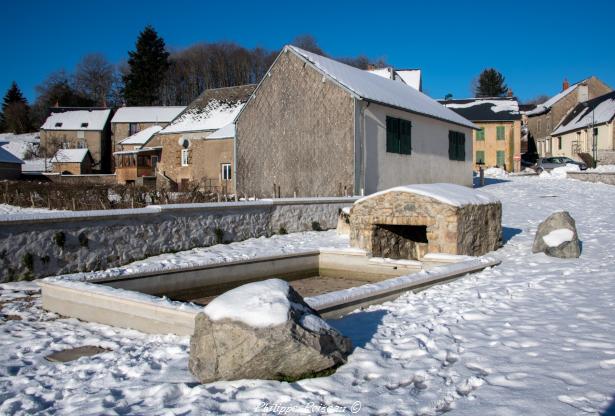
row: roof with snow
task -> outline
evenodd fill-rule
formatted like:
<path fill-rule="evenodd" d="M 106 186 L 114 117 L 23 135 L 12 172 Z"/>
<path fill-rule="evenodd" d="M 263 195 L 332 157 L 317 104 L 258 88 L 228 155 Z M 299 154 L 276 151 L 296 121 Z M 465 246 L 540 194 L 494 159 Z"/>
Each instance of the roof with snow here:
<path fill-rule="evenodd" d="M 113 123 L 169 123 L 181 113 L 187 106 L 141 106 L 139 107 L 123 107 L 118 109 L 115 113 L 111 121 Z"/>
<path fill-rule="evenodd" d="M 435 183 L 433 184 L 420 184 L 400 186 L 392 188 L 371 194 L 356 201 L 354 204 L 359 204 L 365 200 L 393 192 L 406 192 L 432 198 L 446 204 L 458 207 L 469 205 L 478 205 L 496 203 L 500 201 L 490 194 L 482 191 L 455 184 L 447 183 Z"/>
<path fill-rule="evenodd" d="M 561 134 L 577 130 L 586 128 L 592 125 L 607 123 L 611 121 L 615 118 L 615 91 L 578 104 L 574 108 L 563 120 L 551 135 Z"/>
<path fill-rule="evenodd" d="M 223 139 L 234 138 L 235 136 L 235 125 L 234 123 L 230 123 L 225 126 L 217 130 L 213 133 L 208 136 L 207 135 L 207 139 Z"/>
<path fill-rule="evenodd" d="M 111 109 L 101 109 L 99 110 L 71 110 L 59 112 L 52 112 L 46 120 L 41 129 L 46 130 L 73 130 L 96 131 L 103 131 L 111 113 Z"/>
<path fill-rule="evenodd" d="M 474 122 L 483 121 L 509 121 L 520 120 L 521 116 L 519 110 L 519 105 L 517 100 L 513 98 L 503 97 L 496 97 L 492 98 L 477 98 L 453 100 L 443 100 L 439 102 L 462 116 Z"/>
<path fill-rule="evenodd" d="M 539 115 L 548 112 L 551 108 L 554 105 L 563 98 L 575 91 L 578 86 L 584 83 L 590 79 L 586 78 L 576 83 L 571 85 L 566 89 L 555 95 L 545 102 L 537 105 L 534 109 L 526 112 L 526 115 L 530 116 L 535 115 Z"/>
<path fill-rule="evenodd" d="M 402 82 L 420 91 L 422 91 L 421 69 L 395 69 L 391 67 L 386 67 L 384 68 L 380 68 L 367 70 L 367 72 L 380 76 L 384 78 L 391 79 L 397 81 Z"/>
<path fill-rule="evenodd" d="M 156 126 L 151 126 L 136 133 L 128 137 L 120 142 L 120 144 L 125 145 L 143 145 L 147 143 L 152 137 L 162 129 L 162 127 L 158 125 L 154 125 Z"/>
<path fill-rule="evenodd" d="M 291 51 L 311 64 L 320 72 L 336 82 L 356 96 L 365 100 L 445 121 L 470 128 L 477 128 L 474 124 L 416 89 L 402 83 L 380 76 L 304 50 L 296 47 L 287 45 L 283 51 Z"/>
<path fill-rule="evenodd" d="M 26 163 L 10 152 L 6 150 L 0 145 L 0 163 L 19 164 L 23 164 Z M 4 144 L 5 142 L 0 143 L 0 144 Z"/>
<path fill-rule="evenodd" d="M 51 160 L 52 163 L 81 163 L 89 153 L 89 149 L 59 149 L 56 153 Z"/>
<path fill-rule="evenodd" d="M 255 83 L 246 85 L 206 90 L 198 97 L 177 117 L 166 127 L 159 133 L 163 134 L 178 133 L 200 131 L 215 131 L 234 121 L 235 118 L 256 88 Z"/>

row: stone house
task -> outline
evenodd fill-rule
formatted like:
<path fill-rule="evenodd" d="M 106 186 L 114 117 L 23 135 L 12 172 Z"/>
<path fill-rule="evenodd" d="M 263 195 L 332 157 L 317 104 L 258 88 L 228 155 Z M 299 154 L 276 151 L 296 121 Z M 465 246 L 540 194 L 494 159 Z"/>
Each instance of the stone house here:
<path fill-rule="evenodd" d="M 111 113 L 111 109 L 88 109 L 54 108 L 40 130 L 40 145 L 46 156 L 50 157 L 56 153 L 58 149 L 88 149 L 92 159 L 92 172 L 97 173 L 109 173 L 111 169 L 111 145 L 109 120 Z"/>
<path fill-rule="evenodd" d="M 577 104 L 598 97 L 613 90 L 594 75 L 576 83 L 571 85 L 565 79 L 562 86 L 562 91 L 543 103 L 538 105 L 535 109 L 526 112 L 528 119 L 527 125 L 529 130 L 529 135 L 535 142 L 539 156 L 553 156 L 553 146 L 551 133 L 560 123 L 564 118 Z"/>
<path fill-rule="evenodd" d="M 92 173 L 92 168 L 94 161 L 88 149 L 86 148 L 81 148 L 79 149 L 61 149 L 57 151 L 51 159 L 52 169 L 55 173 L 75 175 L 88 174 Z"/>
<path fill-rule="evenodd" d="M 615 164 L 615 91 L 578 104 L 574 108 L 562 121 L 551 134 L 553 143 L 551 152 L 553 156 L 564 156 L 575 159 L 579 153 L 589 153 L 595 156 L 598 162 L 605 164 Z"/>
<path fill-rule="evenodd" d="M 370 195 L 355 202 L 350 211 L 350 245 L 367 251 L 370 256 L 379 257 L 420 260 L 427 254 L 434 253 L 479 256 L 498 249 L 501 245 L 502 231 L 501 221 L 502 207 L 498 200 L 483 192 L 452 184 L 421 184 L 397 187 Z"/>
<path fill-rule="evenodd" d="M 196 183 L 203 189 L 210 191 L 233 193 L 232 169 L 234 145 L 234 128 L 233 121 L 254 90 L 256 85 L 239 86 L 206 90 L 189 105 L 175 120 L 162 130 L 147 144 L 151 147 L 158 146 L 162 147 L 162 154 L 158 166 L 157 186 L 181 189 Z"/>
<path fill-rule="evenodd" d="M 285 46 L 236 119 L 235 158 L 235 185 L 238 193 L 249 196 L 327 196 L 370 193 L 402 184 L 417 183 L 449 182 L 472 186 L 472 143 L 470 138 L 475 125 L 412 87 L 291 46 Z"/>
<path fill-rule="evenodd" d="M 2 147 L 2 145 L 8 142 L 0 142 L 0 180 L 4 179 L 15 180 L 20 178 L 22 170 L 23 161 Z"/>
<path fill-rule="evenodd" d="M 156 125 L 165 127 L 183 111 L 185 110 L 186 106 L 138 106 L 134 107 L 122 107 L 117 109 L 111 121 L 112 153 L 121 150 L 118 145 L 123 140 L 143 130 Z"/>
<path fill-rule="evenodd" d="M 521 116 L 518 101 L 511 97 L 495 97 L 493 98 L 476 98 L 439 101 L 444 105 L 477 125 L 479 130 L 474 131 L 472 156 L 475 169 L 478 169 L 479 163 L 487 167 L 497 167 L 516 172 L 520 171 L 521 149 Z"/>

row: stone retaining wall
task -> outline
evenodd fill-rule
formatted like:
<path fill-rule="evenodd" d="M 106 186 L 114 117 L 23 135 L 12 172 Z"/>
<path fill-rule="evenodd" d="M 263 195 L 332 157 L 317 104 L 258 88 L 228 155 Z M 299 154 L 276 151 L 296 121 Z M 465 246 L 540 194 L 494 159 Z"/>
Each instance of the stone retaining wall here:
<path fill-rule="evenodd" d="M 567 172 L 567 177 L 574 179 L 590 182 L 598 182 L 607 184 L 611 185 L 615 185 L 615 172 Z"/>
<path fill-rule="evenodd" d="M 352 204 L 356 198 L 304 198 L 298 199 L 281 199 L 250 202 L 172 205 L 157 206 L 135 209 L 100 211 L 56 212 L 0 216 L 0 282 L 114 267 L 154 255 L 213 245 L 220 241 L 229 242 L 270 235 L 279 232 L 283 227 L 288 233 L 311 230 L 314 221 L 323 229 L 335 228 L 339 209 Z"/>

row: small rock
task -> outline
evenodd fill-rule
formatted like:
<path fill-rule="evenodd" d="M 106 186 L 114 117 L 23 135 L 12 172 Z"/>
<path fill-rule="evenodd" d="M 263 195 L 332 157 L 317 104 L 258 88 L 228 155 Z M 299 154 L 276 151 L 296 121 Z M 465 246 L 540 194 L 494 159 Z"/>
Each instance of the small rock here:
<path fill-rule="evenodd" d="M 533 253 L 543 252 L 550 256 L 561 258 L 578 258 L 581 253 L 580 242 L 578 238 L 575 221 L 567 211 L 560 211 L 552 214 L 544 221 L 538 227 L 532 249 Z"/>
<path fill-rule="evenodd" d="M 352 347 L 350 340 L 331 327 L 284 281 L 277 279 L 246 284 L 220 295 L 210 303 L 196 317 L 194 334 L 191 338 L 189 368 L 199 381 L 205 383 L 220 380 L 257 379 L 294 380 L 317 374 L 345 363 Z"/>

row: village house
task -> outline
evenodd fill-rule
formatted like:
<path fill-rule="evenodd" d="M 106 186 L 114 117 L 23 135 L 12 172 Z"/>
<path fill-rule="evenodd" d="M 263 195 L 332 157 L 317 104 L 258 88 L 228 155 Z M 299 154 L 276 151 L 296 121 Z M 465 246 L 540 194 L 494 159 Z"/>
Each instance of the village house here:
<path fill-rule="evenodd" d="M 551 134 L 553 141 L 551 152 L 553 156 L 564 156 L 575 159 L 579 153 L 591 153 L 601 164 L 615 164 L 615 91 L 578 104 L 574 108 L 555 129 Z"/>
<path fill-rule="evenodd" d="M 565 79 L 562 86 L 562 91 L 545 102 L 536 106 L 536 108 L 527 112 L 528 119 L 527 123 L 529 131 L 530 140 L 534 140 L 540 156 L 553 156 L 552 131 L 577 104 L 598 97 L 613 90 L 594 75 L 588 78 L 571 85 Z"/>
<path fill-rule="evenodd" d="M 119 150 L 113 153 L 117 184 L 154 185 L 156 180 L 156 173 L 157 165 L 161 155 L 161 147 L 151 147 L 147 145 L 163 127 L 156 125 L 145 128 L 118 143 Z"/>
<path fill-rule="evenodd" d="M 391 67 L 386 67 L 384 68 L 372 68 L 368 69 L 368 72 L 386 78 L 401 82 L 414 88 L 419 91 L 422 91 L 422 74 L 420 69 L 395 69 Z"/>
<path fill-rule="evenodd" d="M 235 186 L 239 194 L 249 196 L 326 196 L 371 193 L 403 184 L 446 182 L 472 186 L 472 132 L 476 125 L 415 89 L 400 82 L 371 74 L 367 72 L 292 46 L 285 46 L 236 119 L 235 156 Z"/>
<path fill-rule="evenodd" d="M 511 97 L 497 97 L 493 98 L 475 98 L 439 101 L 444 105 L 477 125 L 479 129 L 474 132 L 473 145 L 473 163 L 476 170 L 479 166 L 504 168 L 508 171 L 520 171 L 521 149 L 521 118 L 518 101 Z"/>
<path fill-rule="evenodd" d="M 94 161 L 88 149 L 86 148 L 81 148 L 79 149 L 60 149 L 55 153 L 51 159 L 52 168 L 53 172 L 66 175 L 79 175 L 92 173 L 92 168 Z"/>
<path fill-rule="evenodd" d="M 186 189 L 190 185 L 194 184 L 208 191 L 233 193 L 232 169 L 234 141 L 234 126 L 230 125 L 254 90 L 256 85 L 239 86 L 206 90 L 189 105 L 175 120 L 162 130 L 147 144 L 151 147 L 162 146 L 162 155 L 158 163 L 157 178 L 157 186 L 166 187 L 173 189 Z"/>
<path fill-rule="evenodd" d="M 20 178 L 22 170 L 23 161 L 8 151 L 1 146 L 8 143 L 6 142 L 0 142 L 0 180 L 3 179 L 15 180 Z"/>
<path fill-rule="evenodd" d="M 92 171 L 96 173 L 109 173 L 111 168 L 111 145 L 109 120 L 111 113 L 111 109 L 87 109 L 53 108 L 51 113 L 40 129 L 40 145 L 45 156 L 49 157 L 53 155 L 60 149 L 88 149 L 92 159 Z"/>
<path fill-rule="evenodd" d="M 111 120 L 111 130 L 113 147 L 112 151 L 115 152 L 119 150 L 118 145 L 121 141 L 147 128 L 158 125 L 158 126 L 165 127 L 183 111 L 187 107 L 183 106 L 138 106 L 134 107 L 122 107 L 117 110 Z"/>

